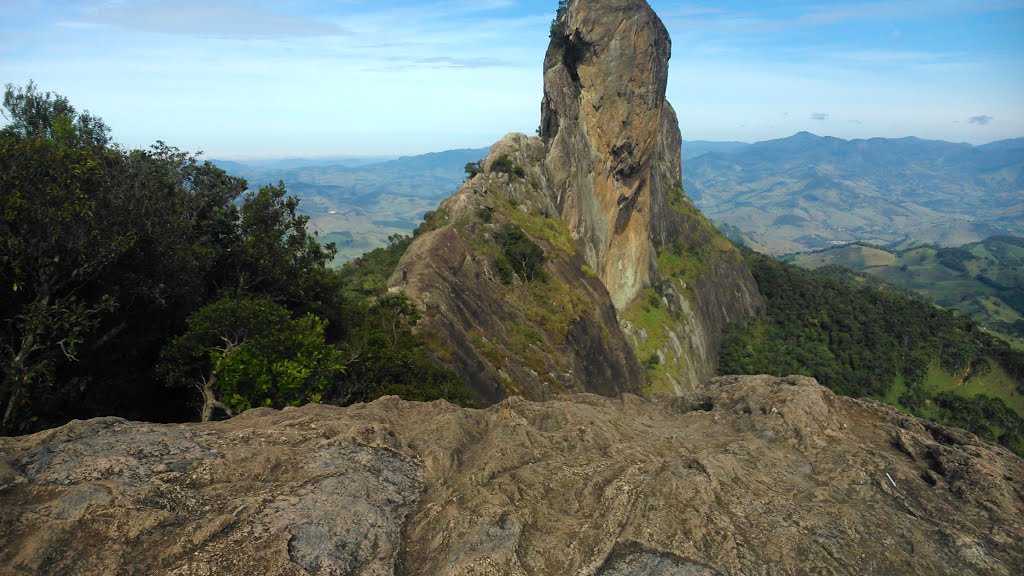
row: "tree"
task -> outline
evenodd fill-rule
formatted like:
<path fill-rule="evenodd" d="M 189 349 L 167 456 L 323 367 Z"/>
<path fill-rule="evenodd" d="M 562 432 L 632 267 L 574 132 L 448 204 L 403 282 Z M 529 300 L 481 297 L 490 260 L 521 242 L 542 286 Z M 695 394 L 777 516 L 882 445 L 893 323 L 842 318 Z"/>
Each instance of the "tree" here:
<path fill-rule="evenodd" d="M 64 391 L 78 387 L 81 381 L 56 377 L 60 365 L 75 361 L 84 342 L 102 336 L 95 333 L 104 315 L 116 309 L 118 303 L 107 295 L 90 293 L 89 288 L 137 241 L 134 232 L 122 226 L 105 221 L 97 206 L 106 184 L 105 169 L 119 160 L 100 144 L 105 141 L 106 127 L 95 118 L 78 116 L 64 98 L 38 94 L 33 85 L 20 92 L 8 85 L 3 102 L 10 125 L 0 132 L 0 240 L 0 320 L 0 349 L 4 356 L 0 386 L 0 434 L 29 430 L 38 413 L 61 401 Z"/>
<path fill-rule="evenodd" d="M 462 405 L 475 405 L 473 397 L 462 381 L 451 371 L 432 362 L 425 349 L 425 342 L 411 330 L 419 317 L 419 312 L 409 299 L 401 294 L 384 293 L 369 299 L 365 302 L 350 308 L 350 331 L 340 345 L 346 369 L 344 374 L 340 375 L 328 397 L 333 404 L 346 405 L 356 402 L 367 402 L 384 395 L 400 395 L 403 399 L 425 401 L 443 399 Z"/>
<path fill-rule="evenodd" d="M 496 264 L 501 280 L 506 283 L 511 282 L 511 273 L 514 272 L 520 275 L 524 281 L 532 281 L 542 278 L 545 258 L 543 250 L 535 243 L 519 228 L 511 223 L 506 223 L 497 230 L 494 236 L 496 242 L 501 249 Z"/>
<path fill-rule="evenodd" d="M 39 92 L 32 83 L 25 90 L 7 86 L 4 101 L 9 125 L 0 131 L 0 434 L 23 433 L 99 414 L 115 414 L 135 419 L 178 421 L 191 417 L 187 406 L 199 381 L 207 418 L 219 404 L 226 413 L 261 404 L 282 405 L 318 398 L 339 375 L 335 346 L 358 336 L 380 318 L 369 313 L 389 274 L 367 273 L 376 279 L 366 292 L 354 292 L 342 276 L 326 267 L 336 253 L 332 245 L 320 245 L 282 183 L 246 193 L 247 182 L 160 141 L 147 150 L 126 150 L 110 142 L 108 128 L 97 118 L 76 111 L 62 96 Z M 419 375 L 428 383 L 441 369 L 429 363 L 421 343 L 403 323 L 399 345 L 410 354 L 404 365 L 407 394 L 415 397 Z M 387 260 L 391 272 L 411 238 L 391 238 Z M 229 317 L 250 328 L 244 338 L 215 330 L 230 326 Z M 387 378 L 387 366 L 365 372 L 368 378 Z M 281 338 L 270 336 L 273 321 L 286 328 Z M 390 347 L 361 358 L 389 357 Z M 173 365 L 189 367 L 187 374 L 170 370 Z M 190 341 L 194 347 L 192 358 L 182 351 Z"/>
<path fill-rule="evenodd" d="M 201 400 L 201 421 L 210 421 L 218 408 L 229 415 L 257 406 L 281 407 L 321 401 L 337 375 L 343 371 L 340 352 L 324 340 L 325 321 L 310 314 L 293 319 L 288 310 L 266 297 L 250 298 L 226 298 L 205 306 L 189 318 L 187 331 L 172 341 L 162 354 L 160 371 L 169 385 L 192 388 L 199 393 Z"/>
<path fill-rule="evenodd" d="M 23 89 L 8 83 L 5 87 L 3 116 L 10 122 L 4 131 L 25 138 L 42 138 L 57 142 L 64 146 L 76 148 L 87 146 L 102 148 L 110 144 L 109 129 L 98 117 L 93 116 L 87 111 L 78 113 L 66 97 L 48 92 L 41 94 L 32 81 Z"/>

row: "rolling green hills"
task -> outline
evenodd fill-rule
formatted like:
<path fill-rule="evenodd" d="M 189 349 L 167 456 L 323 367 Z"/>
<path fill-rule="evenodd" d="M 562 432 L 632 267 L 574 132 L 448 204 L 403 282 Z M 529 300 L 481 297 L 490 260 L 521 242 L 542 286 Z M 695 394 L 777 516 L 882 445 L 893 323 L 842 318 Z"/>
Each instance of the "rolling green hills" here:
<path fill-rule="evenodd" d="M 926 246 L 886 248 L 859 243 L 808 253 L 789 255 L 784 259 L 804 268 L 814 269 L 830 265 L 837 265 L 870 274 L 892 284 L 915 292 L 943 307 L 957 310 L 988 327 L 1018 338 L 1024 337 L 1024 237 L 996 236 L 983 241 L 954 248 Z"/>
<path fill-rule="evenodd" d="M 462 183 L 466 163 L 476 161 L 487 154 L 487 148 L 453 150 L 375 162 L 370 159 L 337 159 L 335 164 L 330 161 L 289 159 L 248 163 L 225 161 L 214 161 L 231 175 L 246 178 L 251 188 L 283 180 L 290 193 L 301 199 L 301 209 L 310 218 L 309 227 L 319 233 L 322 242 L 335 242 L 338 249 L 335 265 L 348 261 L 370 250 L 386 246 L 391 235 L 411 233 L 421 221 L 424 213 L 436 207 L 439 201 L 453 192 Z"/>
<path fill-rule="evenodd" d="M 774 255 L 825 248 L 836 243 L 863 241 L 884 244 L 902 241 L 909 236 L 921 242 L 957 246 L 999 234 L 1024 235 L 1024 139 L 1007 140 L 980 146 L 909 138 L 893 139 L 845 140 L 802 132 L 790 137 L 704 153 L 684 163 L 684 187 L 697 204 L 714 222 L 735 227 L 747 245 Z"/>
<path fill-rule="evenodd" d="M 1024 454 L 1024 354 L 979 327 L 977 323 L 865 277 L 830 266 L 809 272 L 748 250 L 744 253 L 766 302 L 766 313 L 754 321 L 731 329 L 723 343 L 720 374 L 807 374 L 841 394 L 876 398 L 914 415 L 965 428 Z"/>

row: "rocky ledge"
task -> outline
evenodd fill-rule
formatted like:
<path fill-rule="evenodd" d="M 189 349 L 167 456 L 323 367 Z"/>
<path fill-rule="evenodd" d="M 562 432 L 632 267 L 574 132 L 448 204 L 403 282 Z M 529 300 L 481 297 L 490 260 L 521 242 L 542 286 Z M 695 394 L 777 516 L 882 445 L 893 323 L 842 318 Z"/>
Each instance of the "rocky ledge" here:
<path fill-rule="evenodd" d="M 443 402 L 413 403 L 391 397 L 345 409 L 315 405 L 280 411 L 257 409 L 225 422 L 160 426 L 104 417 L 24 437 L 0 439 L 0 574 L 341 575 L 439 574 L 620 575 L 661 574 L 1018 574 L 1024 562 L 1024 460 L 965 433 L 908 417 L 877 403 L 838 397 L 809 378 L 722 377 L 700 392 L 673 398 L 573 396 L 539 404 L 514 397 L 483 410 L 461 409 Z"/>

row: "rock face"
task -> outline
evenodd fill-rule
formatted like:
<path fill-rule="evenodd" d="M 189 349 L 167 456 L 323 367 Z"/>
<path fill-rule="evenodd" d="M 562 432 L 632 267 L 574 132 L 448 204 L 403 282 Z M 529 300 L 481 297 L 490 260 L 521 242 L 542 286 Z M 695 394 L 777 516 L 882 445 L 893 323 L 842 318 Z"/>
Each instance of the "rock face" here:
<path fill-rule="evenodd" d="M 652 226 L 668 218 L 666 190 L 681 182 L 679 129 L 674 111 L 664 98 L 672 43 L 662 23 L 644 0 L 575 1 L 561 17 L 545 58 L 541 134 L 549 148 L 545 161 L 561 214 L 575 237 L 582 238 L 586 257 L 598 272 L 618 309 L 622 309 L 650 284 L 652 268 L 656 265 L 652 248 Z"/>
<path fill-rule="evenodd" d="M 610 394 L 651 390 L 680 393 L 707 381 L 715 372 L 723 326 L 752 316 L 762 304 L 755 282 L 736 251 L 693 206 L 681 188 L 680 135 L 675 112 L 664 98 L 671 44 L 661 21 L 643 0 L 577 0 L 561 13 L 545 58 L 540 138 L 511 134 L 493 146 L 480 173 L 440 206 L 429 223 L 433 230 L 417 237 L 390 283 L 393 289 L 406 291 L 428 313 L 421 326 L 448 350 L 441 358 L 461 374 L 484 401 L 493 402 L 514 393 L 538 400 L 556 393 L 583 391 Z M 513 282 L 499 282 L 499 252 L 494 235 L 507 222 L 516 225 L 545 250 L 546 282 L 516 276 Z"/>
<path fill-rule="evenodd" d="M 388 398 L 346 409 L 314 405 L 281 411 L 257 408 L 227 422 L 157 426 L 104 417 L 21 438 L 0 438 L 0 573 L 7 575 L 212 574 L 424 575 L 857 574 L 1018 574 L 1024 562 L 1024 460 L 960 431 L 919 421 L 876 403 L 838 397 L 808 378 L 719 377 L 703 391 L 672 397 L 577 395 L 539 404 L 514 397 L 484 410 L 460 409 L 443 402 L 420 404 Z"/>

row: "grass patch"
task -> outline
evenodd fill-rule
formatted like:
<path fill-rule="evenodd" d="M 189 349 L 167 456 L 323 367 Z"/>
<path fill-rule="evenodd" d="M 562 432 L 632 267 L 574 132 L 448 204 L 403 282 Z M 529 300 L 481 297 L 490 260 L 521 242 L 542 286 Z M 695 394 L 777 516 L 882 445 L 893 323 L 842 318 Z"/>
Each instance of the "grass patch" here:
<path fill-rule="evenodd" d="M 662 306 L 652 305 L 651 294 L 656 295 L 653 289 L 647 289 L 639 295 L 635 302 L 621 313 L 622 318 L 631 324 L 638 332 L 642 330 L 646 335 L 646 340 L 638 333 L 628 339 L 634 347 L 634 353 L 645 367 L 645 393 L 674 393 L 674 388 L 668 374 L 673 373 L 679 374 L 683 365 L 681 360 L 677 360 L 670 349 L 670 338 L 668 331 L 676 322 L 669 310 Z M 665 361 L 660 360 L 661 355 L 665 357 Z"/>
<path fill-rule="evenodd" d="M 928 376 L 923 386 L 930 394 L 936 394 L 947 391 L 966 398 L 971 398 L 981 395 L 1002 399 L 1015 413 L 1024 418 L 1024 397 L 1016 392 L 1016 383 L 999 365 L 994 365 L 987 371 L 979 375 L 974 376 L 962 385 L 963 374 L 949 374 L 934 363 L 929 369 Z"/>
<path fill-rule="evenodd" d="M 576 245 L 569 232 L 568 228 L 560 218 L 554 218 L 522 211 L 509 199 L 502 197 L 497 200 L 502 208 L 502 212 L 507 215 L 512 222 L 532 237 L 543 239 L 556 250 L 566 255 L 574 253 Z"/>

